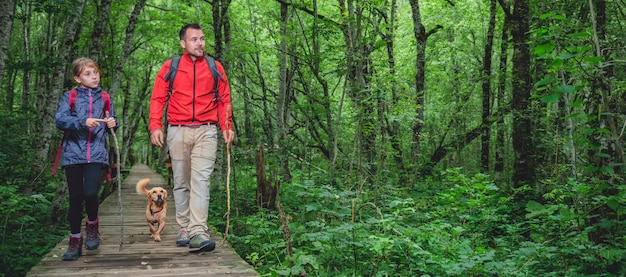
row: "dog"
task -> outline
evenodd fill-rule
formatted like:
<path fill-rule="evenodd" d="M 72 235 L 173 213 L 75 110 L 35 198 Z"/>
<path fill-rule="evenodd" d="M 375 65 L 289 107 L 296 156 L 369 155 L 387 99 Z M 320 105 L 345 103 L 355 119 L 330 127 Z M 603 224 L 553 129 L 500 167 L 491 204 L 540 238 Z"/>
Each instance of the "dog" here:
<path fill-rule="evenodd" d="M 145 213 L 146 219 L 150 229 L 151 236 L 156 242 L 160 242 L 161 238 L 160 236 L 165 226 L 166 220 L 167 204 L 166 200 L 167 196 L 167 191 L 161 187 L 154 187 L 149 190 L 145 188 L 150 183 L 150 179 L 140 179 L 136 185 L 136 190 L 138 194 L 147 196 L 148 201 Z"/>

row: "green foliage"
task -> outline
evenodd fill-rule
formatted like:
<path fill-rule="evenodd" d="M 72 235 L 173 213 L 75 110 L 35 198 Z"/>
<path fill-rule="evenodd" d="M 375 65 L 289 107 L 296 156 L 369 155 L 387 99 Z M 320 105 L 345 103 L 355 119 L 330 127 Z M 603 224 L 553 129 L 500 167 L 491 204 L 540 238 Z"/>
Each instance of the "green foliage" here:
<path fill-rule="evenodd" d="M 0 185 L 10 184 L 19 186 L 30 180 L 34 176 L 30 166 L 33 159 L 33 152 L 31 151 L 36 143 L 33 136 L 29 136 L 25 129 L 24 122 L 28 122 L 29 118 L 28 115 L 16 113 L 11 115 L 0 110 L 0 133 L 5 134 L 13 134 L 9 136 L 5 135 L 0 136 Z"/>
<path fill-rule="evenodd" d="M 0 276 L 23 276 L 60 240 L 60 231 L 51 228 L 50 215 L 51 203 L 49 199 L 53 199 L 56 188 L 59 184 L 54 182 L 39 186 L 36 194 L 28 195 L 21 191 L 28 182 L 32 182 L 35 176 L 31 170 L 33 161 L 32 155 L 37 142 L 24 131 L 27 115 L 21 114 L 0 114 L 0 134 L 13 134 L 9 136 L 5 135 L 0 136 L 0 197 L 0 253 L 2 269 Z M 42 184 L 51 181 L 46 177 L 42 177 Z"/>
<path fill-rule="evenodd" d="M 64 231 L 56 230 L 49 228 L 49 213 L 51 204 L 48 199 L 52 199 L 52 193 L 29 195 L 22 195 L 17 192 L 17 186 L 11 185 L 6 185 L 0 192 L 0 214 L 2 215 L 0 229 L 0 254 L 3 271 L 0 276 L 23 276 L 29 271 L 31 267 L 38 263 L 42 256 L 50 251 L 59 241 Z"/>
<path fill-rule="evenodd" d="M 286 244 L 280 221 L 275 212 L 266 210 L 236 217 L 229 241 L 246 260 L 265 276 L 294 276 L 304 272 L 318 276 L 596 276 L 620 276 L 626 273 L 626 251 L 623 246 L 626 235 L 623 216 L 626 202 L 623 184 L 615 196 L 599 197 L 602 185 L 572 181 L 565 183 L 548 185 L 554 189 L 543 197 L 548 203 L 530 201 L 525 204 L 525 216 L 520 220 L 512 220 L 518 212 L 512 208 L 515 197 L 496 185 L 489 175 L 479 174 L 470 177 L 462 174 L 460 169 L 451 169 L 443 172 L 444 180 L 437 182 L 429 181 L 429 191 L 409 192 L 388 187 L 359 191 L 341 189 L 327 185 L 315 178 L 301 179 L 281 188 L 281 199 L 288 218 L 294 254 L 290 258 L 286 253 Z M 594 209 L 602 205 L 607 205 L 616 211 L 616 217 L 589 224 Z M 595 244 L 588 239 L 588 232 L 598 228 L 606 230 L 605 244 Z M 254 190 L 253 181 L 248 179 L 242 190 Z M 223 199 L 219 199 L 211 205 L 222 206 Z"/>

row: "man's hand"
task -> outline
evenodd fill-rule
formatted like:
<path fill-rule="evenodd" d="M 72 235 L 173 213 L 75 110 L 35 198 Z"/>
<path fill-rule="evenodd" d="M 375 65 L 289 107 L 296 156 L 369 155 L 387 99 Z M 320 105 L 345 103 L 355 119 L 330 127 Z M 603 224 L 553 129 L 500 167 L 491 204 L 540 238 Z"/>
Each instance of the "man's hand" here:
<path fill-rule="evenodd" d="M 150 135 L 150 139 L 153 145 L 160 147 L 162 147 L 163 143 L 163 134 L 162 130 L 158 129 L 151 131 Z"/>
<path fill-rule="evenodd" d="M 227 131 L 223 131 L 223 133 L 224 139 L 226 144 L 230 144 L 234 141 L 235 135 L 234 131 L 232 130 L 225 130 Z"/>

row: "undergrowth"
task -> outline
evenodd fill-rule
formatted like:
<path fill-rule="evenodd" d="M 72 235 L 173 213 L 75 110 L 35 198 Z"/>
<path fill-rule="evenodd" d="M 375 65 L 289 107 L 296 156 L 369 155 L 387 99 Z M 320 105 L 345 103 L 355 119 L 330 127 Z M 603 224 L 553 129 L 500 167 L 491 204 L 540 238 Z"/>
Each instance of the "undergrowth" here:
<path fill-rule="evenodd" d="M 49 219 L 51 206 L 49 199 L 52 199 L 52 195 L 46 194 L 37 194 L 29 196 L 25 196 L 17 192 L 14 186 L 5 186 L 0 191 L 0 214 L 2 214 L 2 224 L 0 228 L 0 256 L 2 268 L 0 276 L 25 276 L 28 271 L 41 260 L 44 255 L 51 251 L 67 232 L 67 228 L 62 230 L 51 228 Z"/>
<path fill-rule="evenodd" d="M 293 182 L 280 186 L 280 200 L 287 218 L 293 255 L 288 254 L 284 230 L 277 211 L 257 208 L 255 199 L 256 181 L 251 168 L 239 170 L 239 178 L 234 191 L 228 240 L 242 257 L 264 276 L 411 276 L 624 276 L 626 272 L 626 223 L 624 219 L 626 188 L 625 184 L 613 185 L 611 193 L 604 193 L 609 186 L 598 180 L 570 180 L 566 183 L 546 182 L 547 192 L 521 204 L 518 195 L 535 195 L 528 186 L 512 190 L 494 182 L 490 176 L 481 174 L 466 176 L 457 169 L 443 171 L 441 180 L 427 180 L 410 188 L 400 189 L 390 183 L 360 187 L 339 182 L 331 186 L 323 176 L 305 175 L 295 170 Z M 58 184 L 51 182 L 40 194 L 24 195 L 15 189 L 18 185 L 7 185 L 0 193 L 0 213 L 2 217 L 0 233 L 2 265 L 0 276 L 23 276 L 68 232 L 65 226 L 51 232 L 49 219 L 50 201 Z M 226 199 L 223 186 L 211 191 L 210 224 L 223 233 L 225 227 L 224 216 Z M 595 234 L 601 234 L 600 242 L 592 240 Z"/>
<path fill-rule="evenodd" d="M 296 176 L 291 184 L 283 184 L 280 189 L 280 199 L 289 220 L 293 256 L 287 255 L 285 239 L 276 211 L 257 209 L 254 197 L 255 183 L 252 178 L 240 180 L 236 200 L 232 205 L 238 212 L 232 216 L 228 240 L 245 259 L 265 276 L 295 276 L 304 273 L 308 276 L 622 276 L 626 275 L 625 223 L 623 218 L 626 200 L 625 185 L 619 185 L 619 193 L 607 198 L 598 193 L 593 182 L 571 181 L 565 184 L 550 184 L 551 192 L 521 205 L 523 217 L 513 216 L 519 213 L 515 195 L 535 193 L 525 186 L 514 191 L 502 188 L 486 175 L 466 176 L 455 168 L 443 173 L 444 180 L 425 183 L 410 189 L 400 189 L 384 185 L 357 190 L 343 184 L 331 186 L 313 177 Z M 226 207 L 222 189 L 212 192 L 211 210 L 214 214 L 211 224 L 223 228 L 222 207 Z M 603 206 L 612 208 L 616 216 L 605 218 L 590 226 L 591 211 Z M 589 232 L 599 228 L 610 230 L 603 243 L 599 244 L 589 241 Z"/>

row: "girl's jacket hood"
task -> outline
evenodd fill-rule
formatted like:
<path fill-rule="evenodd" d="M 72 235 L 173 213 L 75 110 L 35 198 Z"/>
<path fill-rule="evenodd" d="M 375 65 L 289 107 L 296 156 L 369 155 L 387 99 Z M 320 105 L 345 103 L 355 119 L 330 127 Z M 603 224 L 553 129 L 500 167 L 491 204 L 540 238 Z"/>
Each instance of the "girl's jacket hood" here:
<path fill-rule="evenodd" d="M 109 159 L 106 146 L 107 136 L 107 128 L 104 122 L 98 126 L 90 129 L 86 125 L 87 118 L 105 118 L 104 103 L 101 93 L 102 89 L 99 87 L 93 89 L 80 86 L 76 88 L 77 94 L 74 111 L 70 111 L 69 94 L 67 90 L 60 99 L 58 109 L 55 115 L 55 124 L 58 129 L 64 131 L 64 135 L 62 156 L 63 156 L 61 165 L 64 166 L 76 164 L 95 163 L 109 164 Z M 115 117 L 113 106 L 113 99 L 111 99 L 109 110 L 110 116 Z"/>

